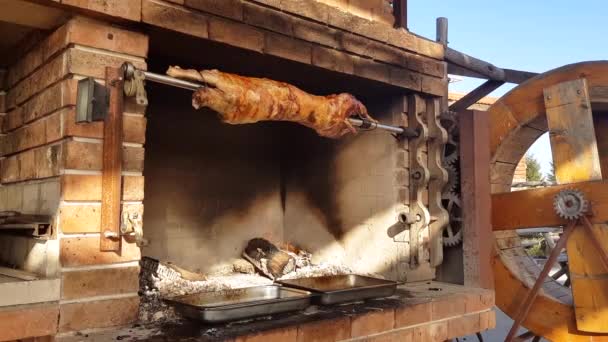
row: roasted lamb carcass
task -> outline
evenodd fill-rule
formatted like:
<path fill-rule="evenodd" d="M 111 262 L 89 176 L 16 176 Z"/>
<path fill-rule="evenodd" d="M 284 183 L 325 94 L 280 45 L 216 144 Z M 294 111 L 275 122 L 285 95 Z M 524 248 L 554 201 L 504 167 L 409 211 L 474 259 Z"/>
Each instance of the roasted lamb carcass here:
<path fill-rule="evenodd" d="M 345 93 L 326 96 L 317 96 L 309 94 L 292 85 L 285 83 L 262 78 L 245 77 L 213 70 L 198 71 L 193 69 L 185 70 L 178 67 L 170 67 L 167 72 L 168 76 L 200 82 L 207 85 L 194 92 L 192 101 L 195 108 L 208 107 L 219 113 L 222 120 L 230 124 L 238 124 L 253 123 L 261 121 L 289 121 L 298 123 L 313 129 L 321 136 L 332 138 L 338 138 L 350 132 L 357 132 L 347 118 L 354 116 L 363 119 L 374 121 L 369 115 L 365 106 L 353 96 Z"/>

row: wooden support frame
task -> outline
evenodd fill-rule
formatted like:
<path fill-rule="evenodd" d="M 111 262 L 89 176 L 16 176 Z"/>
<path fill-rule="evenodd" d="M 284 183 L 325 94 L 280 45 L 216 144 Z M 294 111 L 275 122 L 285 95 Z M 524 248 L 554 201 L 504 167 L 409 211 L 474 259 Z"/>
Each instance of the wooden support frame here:
<path fill-rule="evenodd" d="M 584 181 L 602 180 L 601 162 L 598 150 L 587 80 L 583 77 L 549 86 L 543 90 L 548 125 L 557 183 L 568 184 Z M 598 255 L 597 247 L 608 245 L 607 224 L 599 223 L 588 229 L 591 234 L 582 229 L 577 228 L 568 241 L 566 249 L 568 256 L 569 269 L 575 312 L 575 316 L 578 330 L 596 333 L 608 333 L 606 308 L 608 307 L 608 282 L 605 278 L 608 270 Z"/>
<path fill-rule="evenodd" d="M 123 90 L 123 83 L 124 81 L 122 69 L 107 67 L 106 72 L 105 84 L 109 89 L 109 103 L 108 112 L 104 121 L 104 134 L 102 159 L 103 163 L 102 168 L 102 191 L 100 245 L 100 251 L 121 252 L 121 235 L 120 231 L 121 207 L 122 141 Z"/>
<path fill-rule="evenodd" d="M 451 111 L 458 112 L 464 111 L 492 92 L 501 86 L 506 82 L 503 81 L 489 80 L 484 83 L 470 92 L 460 99 L 452 104 L 449 108 Z"/>
<path fill-rule="evenodd" d="M 492 64 L 448 47 L 448 18 L 441 17 L 436 19 L 436 41 L 442 44 L 445 48 L 445 58 L 448 63 L 448 74 L 486 79 L 493 81 L 498 81 L 519 84 L 539 74 L 529 72 L 500 68 Z M 460 109 L 464 111 L 467 107 Z"/>
<path fill-rule="evenodd" d="M 565 225 L 568 221 L 558 216 L 553 207 L 553 202 L 545 199 L 552 199 L 562 190 L 575 188 L 583 193 L 587 200 L 592 203 L 591 208 L 593 216 L 589 219 L 594 223 L 600 223 L 608 221 L 608 181 L 591 181 L 572 184 L 566 184 L 543 188 L 539 188 L 510 192 L 492 194 L 492 226 L 494 231 L 510 230 L 526 228 L 560 226 Z M 534 204 L 534 212 L 530 214 L 530 203 Z"/>
<path fill-rule="evenodd" d="M 494 289 L 492 265 L 493 237 L 492 231 L 488 228 L 491 224 L 490 214 L 491 210 L 491 199 L 489 179 L 490 172 L 489 125 L 489 116 L 483 111 L 460 111 L 459 115 L 460 129 L 460 159 L 463 220 L 462 224 L 463 234 L 464 285 L 489 289 Z"/>
<path fill-rule="evenodd" d="M 393 0 L 393 13 L 395 20 L 395 28 L 401 28 L 408 29 L 408 19 L 407 10 L 408 6 L 407 4 L 407 0 Z"/>

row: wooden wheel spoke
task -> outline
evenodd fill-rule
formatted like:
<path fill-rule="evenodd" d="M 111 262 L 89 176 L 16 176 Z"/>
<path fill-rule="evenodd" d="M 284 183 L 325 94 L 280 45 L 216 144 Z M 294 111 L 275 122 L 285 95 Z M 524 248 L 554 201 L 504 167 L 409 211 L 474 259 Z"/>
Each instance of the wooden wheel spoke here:
<path fill-rule="evenodd" d="M 602 245 L 608 247 L 608 227 L 600 225 L 608 220 L 608 186 L 601 179 L 608 176 L 608 116 L 604 113 L 608 107 L 608 61 L 599 61 L 568 65 L 543 74 L 520 85 L 497 101 L 488 111 L 491 119 L 490 144 L 492 159 L 492 222 L 494 231 L 524 228 L 566 226 L 566 221 L 554 214 L 553 203 L 554 197 L 562 188 L 580 189 L 592 206 L 590 219 Z M 607 338 L 608 303 L 603 300 L 608 294 L 608 272 L 598 258 L 597 252 L 584 228 L 579 225 L 573 232 L 566 249 L 570 266 L 563 266 L 555 276 L 566 277 L 565 287 L 572 283 L 572 290 L 548 291 L 554 284 L 550 278 L 545 279 L 542 292 L 535 300 L 523 324 L 527 328 L 553 341 L 588 341 Z M 525 258 L 526 252 L 513 238 L 513 232 L 496 232 L 498 253 L 494 267 L 497 305 L 513 319 L 517 316 L 523 293 L 527 293 L 531 287 L 529 275 L 538 274 L 537 269 Z M 557 182 L 562 185 L 555 187 L 506 193 L 510 190 L 514 167 L 537 138 L 545 131 L 550 132 Z M 596 149 L 599 154 L 600 168 L 598 168 Z"/>
<path fill-rule="evenodd" d="M 591 208 L 594 215 L 589 219 L 594 223 L 608 222 L 608 181 L 600 180 L 573 184 L 569 184 L 511 192 L 492 194 L 492 223 L 494 231 L 503 230 L 511 230 L 525 228 L 565 226 L 569 222 L 558 216 L 553 207 L 553 199 L 562 189 L 575 188 L 583 192 L 588 201 L 593 204 Z"/>
<path fill-rule="evenodd" d="M 560 83 L 544 89 L 544 99 L 557 183 L 575 183 L 570 186 L 581 191 L 580 183 L 602 179 L 601 163 L 598 150 L 590 98 L 586 78 L 581 78 L 574 80 Z M 608 256 L 603 248 L 608 242 L 608 234 L 603 234 L 607 227 L 599 218 L 594 216 L 595 226 L 584 215 L 567 243 L 570 278 L 574 303 L 577 329 L 590 332 L 608 333 L 608 327 L 605 323 L 608 319 L 606 308 L 608 304 L 608 282 L 604 279 L 608 271 Z M 604 205 L 607 201 L 598 201 L 588 198 L 594 204 Z M 596 207 L 593 214 L 599 213 Z"/>

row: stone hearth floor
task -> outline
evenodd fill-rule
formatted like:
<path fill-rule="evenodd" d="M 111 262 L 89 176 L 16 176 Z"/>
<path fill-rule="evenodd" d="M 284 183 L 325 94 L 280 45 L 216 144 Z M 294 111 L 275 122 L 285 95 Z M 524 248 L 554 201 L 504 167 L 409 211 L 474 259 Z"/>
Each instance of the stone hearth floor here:
<path fill-rule="evenodd" d="M 340 340 L 393 341 L 444 340 L 491 329 L 495 324 L 493 291 L 437 282 L 421 282 L 399 286 L 396 294 L 391 297 L 341 305 L 327 306 L 312 306 L 300 312 L 282 314 L 250 320 L 217 325 L 207 325 L 196 321 L 184 320 L 173 322 L 146 324 L 135 324 L 131 326 L 59 337 L 59 342 L 88 341 L 222 341 L 262 341 L 266 342 L 279 341 Z"/>

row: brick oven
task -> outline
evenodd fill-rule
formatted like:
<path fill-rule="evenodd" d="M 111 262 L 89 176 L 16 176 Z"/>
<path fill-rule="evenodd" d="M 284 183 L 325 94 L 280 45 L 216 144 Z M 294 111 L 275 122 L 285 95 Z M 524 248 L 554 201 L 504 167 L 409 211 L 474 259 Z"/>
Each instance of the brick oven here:
<path fill-rule="evenodd" d="M 37 11 L 44 18 L 15 19 L 5 25 L 12 38 L 11 54 L 1 61 L 0 104 L 2 135 L 0 139 L 0 212 L 0 341 L 41 337 L 80 340 L 85 336 L 107 339 L 120 337 L 141 338 L 306 341 L 363 339 L 380 340 L 445 340 L 494 328 L 493 291 L 474 282 L 463 285 L 437 281 L 463 278 L 463 267 L 434 267 L 429 261 L 431 233 L 427 228 L 420 233 L 422 259 L 413 266 L 409 231 L 398 219 L 410 209 L 411 153 L 409 143 L 377 129 L 337 140 L 321 138 L 308 128 L 280 122 L 239 125 L 223 125 L 211 109 L 196 110 L 191 107 L 191 92 L 147 82 L 148 106 L 138 105 L 133 97 L 125 97 L 122 114 L 120 209 L 131 217 L 140 218 L 146 243 L 137 244 L 133 236 L 122 236 L 118 251 L 102 251 L 104 198 L 104 122 L 76 123 L 77 81 L 89 77 L 105 83 L 106 67 L 118 68 L 127 61 L 139 69 L 163 74 L 170 64 L 197 69 L 213 69 L 288 82 L 312 94 L 352 93 L 366 105 L 374 118 L 385 124 L 405 127 L 420 108 L 440 108 L 447 95 L 447 74 L 442 45 L 394 27 L 393 1 L 197 0 L 15 1 L 10 12 Z M 141 256 L 207 275 L 223 274 L 231 270 L 249 240 L 257 237 L 297 246 L 312 254 L 313 263 L 333 262 L 355 272 L 403 282 L 396 297 L 383 301 L 369 302 L 216 328 L 224 334 L 212 334 L 201 324 L 149 319 L 134 327 L 145 299 L 140 286 Z M 429 189 L 422 192 L 423 203 L 429 206 Z"/>

